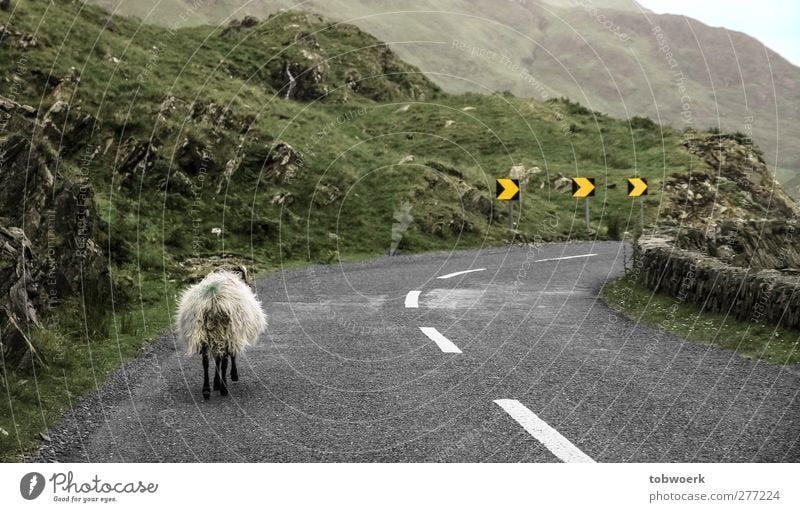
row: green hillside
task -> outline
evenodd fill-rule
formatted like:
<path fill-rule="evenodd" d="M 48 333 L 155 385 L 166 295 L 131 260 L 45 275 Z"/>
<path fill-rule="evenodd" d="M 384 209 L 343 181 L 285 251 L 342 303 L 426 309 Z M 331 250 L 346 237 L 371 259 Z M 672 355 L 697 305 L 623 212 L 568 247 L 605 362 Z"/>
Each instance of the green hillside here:
<path fill-rule="evenodd" d="M 292 0 L 89 0 L 143 18 L 149 23 L 217 24 L 249 14 L 261 17 L 279 9 L 298 5 L 336 20 L 351 22 L 388 43 L 404 59 L 418 67 L 448 92 L 507 90 L 521 96 L 540 98 L 564 96 L 616 117 L 646 116 L 682 130 L 685 126 L 703 131 L 713 126 L 750 135 L 763 150 L 771 170 L 778 173 L 784 189 L 800 199 L 797 177 L 800 161 L 800 69 L 748 34 L 707 25 L 689 17 L 653 13 L 632 0 L 543 0 L 487 2 L 483 0 L 309 0 L 299 3 Z"/>
<path fill-rule="evenodd" d="M 622 122 L 565 100 L 535 101 L 506 94 L 447 94 L 377 40 L 353 26 L 334 24 L 308 12 L 282 12 L 262 21 L 248 20 L 229 26 L 172 29 L 141 24 L 75 1 L 12 2 L 11 11 L 0 11 L 0 66 L 4 71 L 0 92 L 8 112 L 0 143 L 5 148 L 30 142 L 32 160 L 23 152 L 3 155 L 4 179 L 24 181 L 32 161 L 42 161 L 59 181 L 81 183 L 97 211 L 87 228 L 107 266 L 111 290 L 59 297 L 59 307 L 42 316 L 43 327 L 29 334 L 38 354 L 30 368 L 4 361 L 4 401 L 0 402 L 0 454 L 7 459 L 36 443 L 35 434 L 53 424 L 76 398 L 101 384 L 107 373 L 144 346 L 142 340 L 167 328 L 176 290 L 194 278 L 208 262 L 233 256 L 263 272 L 286 265 L 380 256 L 394 249 L 403 252 L 469 248 L 517 241 L 615 237 L 638 226 L 638 207 L 626 197 L 625 178 L 637 174 L 651 180 L 649 218 L 655 218 L 660 185 L 666 174 L 688 171 L 691 159 L 682 146 L 682 134 L 641 118 Z M 516 165 L 529 175 L 516 232 L 509 232 L 505 207 L 494 200 L 495 178 L 507 175 Z M 3 192 L 0 219 L 5 228 L 29 222 L 31 207 L 41 214 L 49 200 Z M 595 176 L 599 190 L 592 200 L 592 228 L 583 227 L 583 205 L 570 197 L 567 176 Z M 43 240 L 69 233 L 46 233 L 33 239 L 34 252 L 47 252 Z M 21 113 L 36 111 L 30 133 L 20 133 Z M 27 219 L 14 217 L 23 208 Z"/>

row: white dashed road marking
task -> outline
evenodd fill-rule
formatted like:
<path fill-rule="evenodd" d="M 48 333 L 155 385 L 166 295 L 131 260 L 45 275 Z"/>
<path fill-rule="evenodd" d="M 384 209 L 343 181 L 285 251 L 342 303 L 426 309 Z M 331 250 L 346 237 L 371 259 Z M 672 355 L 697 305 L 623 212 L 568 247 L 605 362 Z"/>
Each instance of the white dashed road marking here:
<path fill-rule="evenodd" d="M 443 352 L 448 353 L 463 353 L 455 344 L 438 332 L 437 328 L 429 327 L 420 327 L 423 333 L 436 343 Z"/>
<path fill-rule="evenodd" d="M 481 268 L 477 269 L 474 269 L 456 272 L 455 273 L 447 274 L 442 276 L 438 276 L 437 279 L 446 279 L 465 274 L 475 272 L 484 271 L 487 269 L 485 268 Z"/>
<path fill-rule="evenodd" d="M 419 306 L 418 301 L 421 291 L 417 290 L 413 290 L 408 292 L 405 299 L 405 308 L 418 308 Z"/>
<path fill-rule="evenodd" d="M 592 463 L 596 462 L 583 452 L 517 400 L 502 399 L 493 401 L 502 408 L 530 434 L 540 442 L 557 457 L 564 462 L 573 463 Z"/>
<path fill-rule="evenodd" d="M 543 262 L 553 261 L 566 260 L 578 258 L 584 258 L 588 257 L 597 256 L 597 253 L 588 254 L 571 256 L 553 258 L 549 258 L 545 259 L 535 260 L 534 263 Z"/>

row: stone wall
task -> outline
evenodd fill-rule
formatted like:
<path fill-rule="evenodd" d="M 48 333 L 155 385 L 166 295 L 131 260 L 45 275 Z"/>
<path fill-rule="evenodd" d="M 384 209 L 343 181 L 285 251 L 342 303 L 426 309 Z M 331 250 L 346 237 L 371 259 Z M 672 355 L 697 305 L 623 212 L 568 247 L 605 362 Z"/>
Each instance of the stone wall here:
<path fill-rule="evenodd" d="M 737 319 L 771 324 L 800 329 L 800 271 L 755 270 L 729 265 L 700 253 L 678 248 L 674 239 L 668 236 L 641 236 L 634 246 L 634 257 L 635 273 L 639 282 L 648 288 L 668 294 L 680 302 L 696 304 L 708 311 L 730 314 Z"/>

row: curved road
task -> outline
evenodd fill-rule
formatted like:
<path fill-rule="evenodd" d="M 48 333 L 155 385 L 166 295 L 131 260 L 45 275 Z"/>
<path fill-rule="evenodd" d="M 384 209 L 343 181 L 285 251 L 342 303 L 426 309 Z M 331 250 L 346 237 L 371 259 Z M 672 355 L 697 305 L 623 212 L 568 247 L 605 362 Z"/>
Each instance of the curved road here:
<path fill-rule="evenodd" d="M 613 314 L 596 296 L 604 281 L 621 273 L 623 246 L 616 242 L 561 244 L 384 258 L 376 261 L 278 272 L 255 285 L 269 317 L 269 329 L 256 346 L 239 358 L 240 382 L 231 384 L 231 396 L 202 401 L 200 358 L 185 356 L 170 334 L 158 340 L 147 354 L 124 365 L 99 392 L 81 402 L 51 435 L 53 442 L 38 453 L 39 460 L 108 462 L 271 461 L 449 461 L 533 462 L 800 461 L 799 369 L 743 359 L 732 352 L 692 343 Z"/>

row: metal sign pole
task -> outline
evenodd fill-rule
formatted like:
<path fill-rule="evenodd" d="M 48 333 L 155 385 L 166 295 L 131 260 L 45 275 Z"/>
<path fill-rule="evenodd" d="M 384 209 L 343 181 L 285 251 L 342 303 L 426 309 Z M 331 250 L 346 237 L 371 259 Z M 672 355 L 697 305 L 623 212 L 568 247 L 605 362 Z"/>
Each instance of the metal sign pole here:
<path fill-rule="evenodd" d="M 640 195 L 639 199 L 640 209 L 640 221 L 641 231 L 644 232 L 645 223 L 644 208 L 644 197 Z"/>
<path fill-rule="evenodd" d="M 509 229 L 513 231 L 513 202 L 511 201 L 507 201 L 508 214 L 509 220 Z"/>
<path fill-rule="evenodd" d="M 590 229 L 590 208 L 589 201 L 590 201 L 589 197 L 586 197 L 584 202 L 585 208 L 585 222 L 587 230 Z"/>

